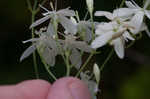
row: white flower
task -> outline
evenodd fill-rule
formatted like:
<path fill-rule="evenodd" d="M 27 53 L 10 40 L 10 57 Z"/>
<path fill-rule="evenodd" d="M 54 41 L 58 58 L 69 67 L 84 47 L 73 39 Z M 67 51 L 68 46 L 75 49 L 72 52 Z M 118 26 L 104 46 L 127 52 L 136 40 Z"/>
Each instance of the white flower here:
<path fill-rule="evenodd" d="M 80 51 L 89 53 L 92 52 L 93 49 L 85 42 L 83 41 L 77 41 L 76 39 L 77 37 L 73 35 L 72 35 L 68 34 L 70 35 L 65 35 L 65 40 L 59 39 L 58 40 L 59 42 L 62 46 L 62 50 L 67 51 L 71 52 L 70 53 L 69 60 L 70 58 L 71 65 L 75 67 L 76 69 L 80 69 L 81 64 L 82 66 L 82 61 L 81 52 Z"/>
<path fill-rule="evenodd" d="M 85 20 L 81 21 L 77 21 L 74 17 L 71 17 L 70 19 L 74 25 L 75 25 L 77 29 L 76 28 L 77 32 L 75 33 L 74 33 L 66 31 L 64 33 L 68 35 L 69 33 L 73 35 L 76 35 L 78 33 L 84 41 L 89 42 L 92 40 L 92 28 L 91 30 L 92 26 L 92 23 L 88 21 L 83 21 Z"/>
<path fill-rule="evenodd" d="M 30 27 L 31 28 L 35 27 L 50 19 L 51 19 L 51 23 L 50 23 L 48 28 L 52 30 L 52 28 L 55 26 L 52 26 L 58 23 L 60 23 L 65 29 L 66 30 L 69 32 L 76 33 L 77 32 L 76 27 L 73 23 L 73 22 L 68 19 L 67 17 L 75 16 L 75 12 L 73 10 L 69 10 L 69 8 L 63 9 L 57 11 L 53 10 L 55 11 L 50 11 L 45 8 L 41 6 L 41 7 L 48 12 L 44 13 L 43 14 L 44 17 L 34 22 Z M 57 28 L 56 26 L 55 28 Z"/>
<path fill-rule="evenodd" d="M 116 9 L 112 12 L 114 13 L 112 13 L 105 11 L 96 11 L 95 16 L 104 16 L 110 20 L 121 19 L 122 20 L 126 20 L 131 17 L 131 15 L 134 11 L 128 8 L 118 8 L 120 9 Z"/>
<path fill-rule="evenodd" d="M 108 43 L 114 47 L 115 51 L 119 58 L 122 58 L 120 59 L 124 58 L 124 49 L 125 41 L 129 40 L 127 39 L 131 40 L 135 40 L 134 39 L 130 34 L 131 33 L 128 33 L 127 29 L 131 27 L 127 25 L 129 24 L 123 23 L 119 23 L 116 21 L 111 21 L 113 22 L 106 23 L 102 23 L 97 26 L 96 33 L 99 36 L 92 42 L 91 47 L 96 49 L 97 48 L 101 47 L 107 44 Z"/>
<path fill-rule="evenodd" d="M 140 7 L 132 0 L 132 2 L 130 1 L 126 1 L 126 4 L 128 8 L 134 11 L 133 13 L 134 15 L 130 22 L 130 25 L 134 27 L 134 30 L 133 28 L 129 30 L 133 33 L 136 34 L 140 31 L 141 31 L 141 28 L 144 20 L 144 16 L 148 16 L 146 17 L 150 19 L 150 10 L 146 10 L 146 9 L 149 4 L 149 0 L 147 0 L 147 1 L 142 9 L 141 7 Z M 150 35 L 149 33 L 148 35 Z"/>
<path fill-rule="evenodd" d="M 48 63 L 48 66 L 54 66 L 55 64 L 55 57 L 59 54 L 61 54 L 61 52 L 59 48 L 57 47 L 58 43 L 56 44 L 55 38 L 54 40 L 51 36 L 47 36 L 46 33 L 46 31 L 45 33 L 43 32 L 44 33 L 40 33 L 40 37 L 38 38 L 34 38 L 23 42 L 23 43 L 32 42 L 34 43 L 30 46 L 30 47 L 25 50 L 20 59 L 20 61 L 24 60 L 26 58 L 30 55 L 37 49 L 39 54 L 44 60 L 47 65 Z"/>

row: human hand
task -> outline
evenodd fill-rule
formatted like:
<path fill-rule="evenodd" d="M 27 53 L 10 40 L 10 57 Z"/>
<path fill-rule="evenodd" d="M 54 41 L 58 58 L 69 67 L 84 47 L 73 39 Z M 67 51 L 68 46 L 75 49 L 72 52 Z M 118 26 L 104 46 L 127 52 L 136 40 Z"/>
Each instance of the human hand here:
<path fill-rule="evenodd" d="M 33 80 L 25 81 L 16 85 L 6 86 L 1 86 L 0 89 L 0 99 L 91 99 L 91 97 L 87 87 L 83 82 L 76 78 L 70 77 L 66 77 L 58 80 L 52 85 L 45 81 L 41 80 Z"/>

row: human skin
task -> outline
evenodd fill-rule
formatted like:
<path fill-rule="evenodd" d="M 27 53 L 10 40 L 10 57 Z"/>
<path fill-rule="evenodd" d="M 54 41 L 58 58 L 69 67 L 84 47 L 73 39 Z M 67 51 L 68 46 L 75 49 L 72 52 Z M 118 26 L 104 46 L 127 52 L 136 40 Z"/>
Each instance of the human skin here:
<path fill-rule="evenodd" d="M 87 87 L 82 81 L 76 78 L 70 77 L 66 77 L 56 80 L 52 85 L 49 83 L 43 80 L 33 80 L 25 81 L 16 85 L 2 86 L 0 86 L 0 99 L 61 99 L 91 99 L 91 97 Z"/>

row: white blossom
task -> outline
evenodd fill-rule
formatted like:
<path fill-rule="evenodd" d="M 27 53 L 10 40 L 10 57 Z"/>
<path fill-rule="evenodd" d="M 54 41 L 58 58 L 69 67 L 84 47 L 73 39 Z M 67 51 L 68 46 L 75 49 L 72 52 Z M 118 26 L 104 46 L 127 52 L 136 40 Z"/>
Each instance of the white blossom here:
<path fill-rule="evenodd" d="M 124 58 L 124 51 L 125 41 L 129 40 L 127 39 L 131 40 L 135 40 L 134 39 L 127 30 L 128 28 L 129 30 L 130 26 L 124 22 L 119 23 L 116 21 L 112 21 L 108 23 L 102 23 L 98 25 L 96 29 L 96 33 L 98 36 L 99 37 L 95 37 L 97 38 L 92 42 L 91 47 L 96 49 L 97 48 L 101 47 L 107 44 L 108 43 L 114 47 L 115 51 L 119 58 L 122 58 L 120 59 Z"/>
<path fill-rule="evenodd" d="M 73 10 L 69 10 L 69 8 L 63 9 L 57 11 L 53 10 L 55 11 L 50 11 L 45 8 L 41 6 L 41 7 L 48 12 L 44 13 L 43 14 L 44 17 L 34 22 L 30 27 L 31 28 L 35 27 L 50 19 L 52 19 L 52 23 L 53 21 L 56 25 L 56 23 L 60 23 L 65 29 L 66 30 L 69 32 L 76 33 L 76 27 L 73 23 L 73 22 L 68 19 L 67 17 L 75 16 L 75 12 Z M 52 27 L 51 22 L 49 26 L 51 26 L 50 29 Z"/>
<path fill-rule="evenodd" d="M 135 34 L 139 33 L 140 30 L 141 32 L 141 28 L 144 21 L 144 16 L 148 16 L 146 17 L 150 19 L 150 10 L 148 10 L 146 9 L 149 4 L 149 0 L 147 0 L 147 1 L 142 9 L 141 7 L 140 7 L 132 0 L 132 2 L 130 1 L 126 1 L 126 4 L 129 9 L 135 12 L 131 13 L 134 14 L 134 15 L 130 22 L 130 25 L 134 27 L 135 28 L 131 28 L 130 31 Z M 148 35 L 150 35 L 149 33 Z"/>

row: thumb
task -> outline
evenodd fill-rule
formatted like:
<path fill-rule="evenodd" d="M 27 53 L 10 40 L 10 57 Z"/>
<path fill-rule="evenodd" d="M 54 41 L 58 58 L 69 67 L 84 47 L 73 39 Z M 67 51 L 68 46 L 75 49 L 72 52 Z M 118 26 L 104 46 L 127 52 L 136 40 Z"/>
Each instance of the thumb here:
<path fill-rule="evenodd" d="M 50 90 L 49 91 L 47 99 L 92 99 L 87 87 L 82 81 L 76 78 L 70 77 L 64 77 L 66 78 L 62 78 L 58 80 L 52 85 Z"/>

